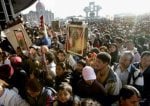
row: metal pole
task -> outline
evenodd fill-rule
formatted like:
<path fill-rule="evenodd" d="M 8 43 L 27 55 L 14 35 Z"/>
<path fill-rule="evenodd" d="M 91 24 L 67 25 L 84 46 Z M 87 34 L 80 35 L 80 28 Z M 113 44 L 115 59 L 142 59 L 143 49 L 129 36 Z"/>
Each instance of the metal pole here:
<path fill-rule="evenodd" d="M 10 0 L 9 0 L 9 4 L 11 11 L 12 16 L 14 19 L 15 16 L 14 9 L 12 5 L 12 1 Z"/>
<path fill-rule="evenodd" d="M 9 17 L 5 3 L 5 1 L 3 0 L 1 0 L 2 7 L 5 15 L 6 21 L 7 22 L 9 22 Z"/>

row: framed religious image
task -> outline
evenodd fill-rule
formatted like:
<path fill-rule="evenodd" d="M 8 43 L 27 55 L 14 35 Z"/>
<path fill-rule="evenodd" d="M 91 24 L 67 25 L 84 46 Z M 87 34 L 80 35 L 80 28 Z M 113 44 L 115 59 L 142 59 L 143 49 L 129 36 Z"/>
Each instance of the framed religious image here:
<path fill-rule="evenodd" d="M 85 46 L 85 40 L 84 42 L 85 38 L 84 39 L 85 35 L 85 28 L 81 25 L 69 25 L 68 27 L 67 42 L 67 52 L 68 52 L 78 55 L 82 56 L 83 55 L 83 51 Z"/>
<path fill-rule="evenodd" d="M 59 21 L 52 21 L 52 28 L 54 32 L 60 32 L 60 25 Z"/>
<path fill-rule="evenodd" d="M 14 30 L 15 36 L 19 46 L 22 50 L 28 50 L 28 47 L 26 42 L 25 39 L 23 32 L 20 30 Z"/>
<path fill-rule="evenodd" d="M 20 46 L 22 50 L 28 50 L 28 49 L 32 44 L 32 42 L 25 29 L 23 24 L 21 23 L 18 24 L 13 26 L 9 28 L 4 30 L 4 32 L 8 40 L 12 46 L 15 51 L 16 51 L 18 46 Z"/>

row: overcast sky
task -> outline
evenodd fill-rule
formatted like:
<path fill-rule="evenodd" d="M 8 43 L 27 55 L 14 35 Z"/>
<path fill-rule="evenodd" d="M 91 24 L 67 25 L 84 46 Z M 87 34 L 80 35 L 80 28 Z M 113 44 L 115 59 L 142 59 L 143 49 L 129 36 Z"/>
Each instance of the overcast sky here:
<path fill-rule="evenodd" d="M 84 10 L 83 12 L 84 7 L 89 5 L 89 2 L 95 2 L 95 5 L 98 5 L 102 7 L 102 8 L 99 13 L 99 15 L 103 16 L 116 14 L 117 13 L 129 13 L 140 14 L 149 12 L 150 14 L 150 0 L 40 0 L 45 6 L 46 10 L 50 10 L 54 13 L 55 17 L 66 18 L 64 17 L 71 16 L 76 15 L 76 16 L 80 15 L 85 16 Z M 35 12 L 35 6 L 37 2 L 27 9 L 23 11 L 23 13 L 27 13 L 31 10 L 34 10 Z"/>

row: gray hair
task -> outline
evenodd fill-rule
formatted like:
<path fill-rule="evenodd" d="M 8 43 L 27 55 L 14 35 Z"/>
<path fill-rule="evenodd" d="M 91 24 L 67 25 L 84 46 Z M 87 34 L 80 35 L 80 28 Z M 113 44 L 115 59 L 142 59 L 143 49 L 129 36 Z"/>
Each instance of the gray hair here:
<path fill-rule="evenodd" d="M 123 56 L 127 56 L 130 60 L 132 62 L 134 57 L 134 53 L 131 51 L 125 51 L 120 55 Z"/>

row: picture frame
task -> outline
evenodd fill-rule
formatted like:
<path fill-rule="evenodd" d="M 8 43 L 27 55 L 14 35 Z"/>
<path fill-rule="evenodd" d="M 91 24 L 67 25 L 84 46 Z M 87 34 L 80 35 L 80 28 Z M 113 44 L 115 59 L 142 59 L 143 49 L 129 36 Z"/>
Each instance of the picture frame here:
<path fill-rule="evenodd" d="M 67 40 L 66 44 L 67 42 L 66 47 L 67 52 L 71 53 L 76 55 L 83 56 L 84 49 L 86 48 L 86 43 L 85 39 L 86 41 L 85 34 L 85 27 L 81 25 L 68 25 L 67 30 Z"/>
<path fill-rule="evenodd" d="M 28 47 L 23 33 L 21 30 L 14 30 L 14 33 L 19 46 L 22 50 L 28 50 Z"/>
<path fill-rule="evenodd" d="M 52 28 L 54 32 L 60 32 L 60 22 L 58 21 L 52 21 Z"/>
<path fill-rule="evenodd" d="M 25 29 L 23 24 L 22 23 L 18 23 L 20 24 L 15 25 L 4 30 L 4 34 L 5 34 L 8 40 L 12 46 L 15 51 L 16 51 L 19 46 L 20 46 L 17 40 L 16 35 L 16 34 L 20 34 L 19 33 L 23 35 L 23 40 L 25 41 L 27 48 L 28 49 L 32 44 L 32 42 Z M 21 48 L 24 49 L 26 49 L 26 47 Z M 22 31 L 20 32 L 15 32 L 17 31 Z"/>

